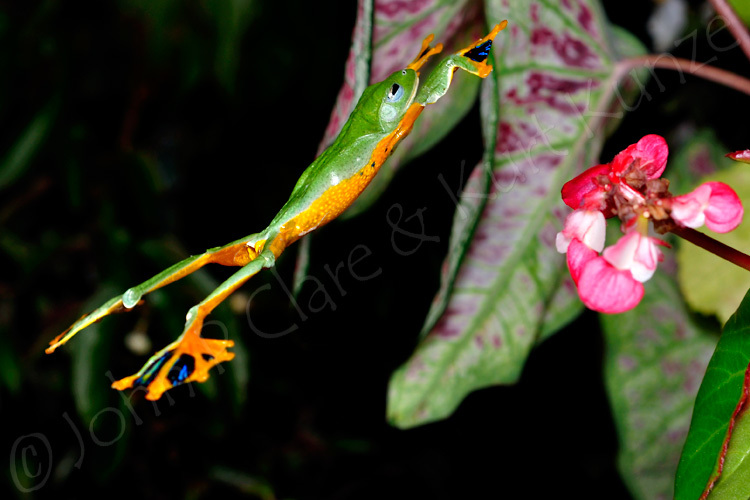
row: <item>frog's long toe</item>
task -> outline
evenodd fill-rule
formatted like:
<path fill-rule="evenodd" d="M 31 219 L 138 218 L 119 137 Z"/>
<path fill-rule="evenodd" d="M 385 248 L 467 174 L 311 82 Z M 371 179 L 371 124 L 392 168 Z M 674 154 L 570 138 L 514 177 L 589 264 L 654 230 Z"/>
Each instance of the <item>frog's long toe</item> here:
<path fill-rule="evenodd" d="M 106 316 L 117 312 L 126 311 L 138 304 L 139 300 L 126 308 L 123 304 L 122 296 L 118 296 L 111 299 L 97 309 L 81 317 L 66 330 L 57 336 L 49 342 L 49 347 L 44 351 L 48 354 L 53 353 L 57 348 L 63 345 L 79 332 L 92 324 L 97 322 Z"/>

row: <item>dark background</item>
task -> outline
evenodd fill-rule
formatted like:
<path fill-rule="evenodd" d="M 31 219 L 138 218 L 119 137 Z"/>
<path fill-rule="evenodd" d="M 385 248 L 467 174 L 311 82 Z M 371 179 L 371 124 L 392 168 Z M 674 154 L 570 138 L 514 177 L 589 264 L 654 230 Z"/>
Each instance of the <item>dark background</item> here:
<path fill-rule="evenodd" d="M 262 229 L 285 200 L 298 175 L 313 159 L 341 83 L 355 15 L 355 3 L 322 9 L 317 2 L 256 2 L 233 37 L 226 27 L 236 17 L 214 2 L 117 2 L 0 2 L 0 155 L 8 154 L 34 119 L 50 123 L 21 152 L 28 155 L 16 175 L 0 174 L 0 407 L 5 464 L 3 484 L 12 496 L 23 496 L 14 481 L 27 469 L 36 479 L 20 485 L 30 489 L 51 473 L 34 497 L 70 497 L 90 492 L 118 498 L 208 498 L 213 496 L 263 498 L 542 498 L 568 492 L 579 498 L 630 498 L 616 472 L 616 437 L 601 378 L 602 341 L 595 315 L 588 313 L 534 350 L 517 386 L 486 389 L 470 395 L 450 419 L 402 432 L 384 422 L 389 374 L 409 357 L 436 289 L 455 207 L 437 177 L 442 174 L 455 190 L 481 155 L 480 119 L 477 108 L 442 143 L 400 173 L 383 197 L 362 216 L 331 224 L 314 235 L 309 274 L 320 280 L 336 307 L 323 310 L 313 282 L 308 282 L 297 301 L 307 318 L 303 321 L 271 273 L 257 276 L 239 296 L 236 316 L 225 306 L 219 318 L 234 318 L 230 336 L 244 344 L 250 360 L 234 361 L 205 388 L 177 387 L 155 407 L 136 394 L 129 411 L 121 395 L 109 388 L 108 369 L 116 379 L 134 373 L 146 359 L 125 348 L 125 334 L 145 324 L 157 350 L 179 334 L 186 310 L 206 293 L 199 282 L 185 280 L 166 288 L 135 312 L 103 321 L 90 353 L 71 357 L 86 331 L 51 357 L 43 354 L 45 344 L 84 311 L 86 302 L 106 285 L 123 291 L 185 256 Z M 730 150 L 748 147 L 746 129 L 726 117 L 727 106 L 737 106 L 737 94 L 689 76 L 688 85 L 678 85 L 678 75 L 663 73 L 666 92 L 651 84 L 651 98 L 628 116 L 601 156 L 607 158 L 645 133 L 667 134 L 681 123 L 713 127 Z M 396 252 L 386 214 L 397 203 L 407 216 L 424 207 L 425 233 L 440 237 L 405 257 Z M 607 5 L 608 17 L 649 44 L 645 26 L 652 3 L 637 1 Z M 297 331 L 274 340 L 254 334 L 245 321 L 243 299 L 264 284 L 273 285 L 251 309 L 253 321 L 269 332 L 297 323 Z M 360 275 L 380 273 L 365 281 L 341 271 L 339 288 L 325 271 L 344 261 L 359 244 L 373 253 L 356 267 Z M 715 65 L 747 73 L 748 63 L 738 49 L 722 52 Z M 284 283 L 291 283 L 296 251 L 291 250 L 279 261 L 278 272 Z M 713 55 L 698 24 L 698 61 Z M 236 392 L 236 370 L 250 372 L 247 386 Z M 419 241 L 396 236 L 398 249 L 415 249 Z M 232 271 L 212 268 L 205 276 L 220 281 Z M 90 374 L 83 386 L 72 384 L 80 372 Z M 692 46 L 680 46 L 676 53 L 690 59 Z M 713 43 L 732 44 L 725 31 Z"/>

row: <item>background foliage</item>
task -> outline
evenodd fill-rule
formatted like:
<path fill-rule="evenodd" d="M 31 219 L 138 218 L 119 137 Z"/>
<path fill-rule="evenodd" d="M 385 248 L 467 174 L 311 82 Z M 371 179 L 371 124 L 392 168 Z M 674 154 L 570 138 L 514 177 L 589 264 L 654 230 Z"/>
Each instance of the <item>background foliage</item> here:
<path fill-rule="evenodd" d="M 146 330 L 158 349 L 181 330 L 183 313 L 228 273 L 214 268 L 154 294 L 140 312 L 104 321 L 52 357 L 42 354 L 46 342 L 94 303 L 147 277 L 184 256 L 264 228 L 287 195 L 296 177 L 314 156 L 340 87 L 356 12 L 354 3 L 321 13 L 313 2 L 188 1 L 48 2 L 0 2 L 0 217 L 0 408 L 6 464 L 3 484 L 15 498 L 40 482 L 19 480 L 25 467 L 46 480 L 33 496 L 74 496 L 85 489 L 118 497 L 205 497 L 298 498 L 467 497 L 490 492 L 543 497 L 574 489 L 579 498 L 630 498 L 641 486 L 617 474 L 618 421 L 644 417 L 605 397 L 605 384 L 615 394 L 617 380 L 603 379 L 604 339 L 620 339 L 622 324 L 604 321 L 604 335 L 595 315 L 588 313 L 532 350 L 517 384 L 470 393 L 450 419 L 403 431 L 385 423 L 389 376 L 412 354 L 438 284 L 455 206 L 444 184 L 455 192 L 482 155 L 481 119 L 476 105 L 442 142 L 401 171 L 381 197 L 362 215 L 327 226 L 313 242 L 308 273 L 322 283 L 336 307 L 322 307 L 314 282 L 305 283 L 295 309 L 274 273 L 258 276 L 241 296 L 212 315 L 215 336 L 228 329 L 239 357 L 201 386 L 178 388 L 156 405 L 109 390 L 110 379 L 133 373 L 145 359 L 123 342 Z M 603 147 L 605 160 L 647 132 L 665 134 L 677 150 L 701 129 L 712 129 L 711 143 L 731 149 L 747 148 L 747 131 L 733 118 L 747 112 L 747 102 L 713 84 L 690 78 L 684 85 L 677 74 L 660 73 L 661 81 L 648 83 L 645 98 Z M 652 2 L 606 3 L 606 16 L 650 46 L 646 25 Z M 701 23 L 701 2 L 691 2 L 690 30 L 697 29 L 695 58 L 701 62 L 715 56 Z M 295 332 L 274 339 L 259 335 L 247 324 L 246 297 L 263 284 L 272 284 L 271 292 L 259 295 L 249 312 L 257 330 L 275 333 L 296 324 Z M 748 75 L 748 64 L 739 50 L 728 50 L 712 63 Z M 428 242 L 395 233 L 389 222 L 400 206 L 403 228 L 433 236 Z M 278 279 L 291 284 L 294 262 L 292 251 L 280 261 Z M 347 263 L 364 246 L 372 253 L 351 272 Z M 695 327 L 716 331 L 716 320 L 698 316 Z M 692 59 L 693 46 L 685 42 L 674 53 Z M 732 45 L 726 30 L 712 39 L 716 45 Z M 424 208 L 422 226 L 405 218 Z M 338 283 L 330 274 L 343 261 Z M 668 297 L 676 291 L 655 281 Z"/>

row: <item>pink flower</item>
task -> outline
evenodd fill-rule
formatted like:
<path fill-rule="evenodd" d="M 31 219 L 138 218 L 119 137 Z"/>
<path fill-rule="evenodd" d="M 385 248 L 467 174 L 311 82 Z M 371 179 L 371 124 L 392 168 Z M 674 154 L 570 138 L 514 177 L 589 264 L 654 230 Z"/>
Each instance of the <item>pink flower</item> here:
<path fill-rule="evenodd" d="M 601 312 L 613 314 L 628 311 L 637 305 L 643 297 L 644 291 L 642 283 L 634 279 L 628 270 L 620 270 L 614 267 L 602 257 L 596 257 L 588 262 L 582 270 L 578 282 L 579 295 L 583 303 L 591 309 Z"/>
<path fill-rule="evenodd" d="M 611 164 L 611 173 L 610 177 L 613 182 L 618 181 L 620 177 L 627 174 L 630 167 L 634 168 L 645 174 L 648 179 L 655 179 L 660 177 L 666 167 L 668 152 L 668 147 L 664 138 L 658 135 L 651 134 L 643 137 L 635 144 L 631 145 L 617 155 L 616 155 Z"/>
<path fill-rule="evenodd" d="M 744 210 L 738 196 L 732 188 L 722 182 L 708 182 L 701 185 L 690 193 L 672 198 L 671 217 L 681 225 L 692 228 L 700 227 L 704 224 L 714 232 L 723 233 L 728 232 L 736 228 L 742 220 Z"/>
<path fill-rule="evenodd" d="M 604 260 L 617 269 L 623 271 L 628 270 L 636 281 L 644 282 L 652 277 L 659 261 L 664 259 L 657 245 L 663 243 L 655 238 L 643 235 L 637 230 L 632 230 L 619 239 L 616 244 L 605 249 L 602 255 Z"/>
<path fill-rule="evenodd" d="M 576 210 L 567 216 L 563 230 L 557 234 L 556 245 L 558 252 L 562 253 L 566 252 L 571 241 L 575 239 L 585 244 L 587 247 L 599 252 L 603 249 L 605 239 L 606 223 L 604 217 L 600 211 L 582 210 Z"/>
<path fill-rule="evenodd" d="M 601 256 L 578 239 L 573 239 L 567 249 L 567 263 L 572 277 L 578 288 L 579 296 L 584 304 L 591 309 L 606 313 L 620 313 L 631 309 L 640 302 L 644 292 L 642 283 L 651 278 L 662 255 L 657 246 L 662 243 L 655 238 L 641 235 L 637 230 L 632 230 L 624 236 L 614 245 L 606 248 Z"/>
<path fill-rule="evenodd" d="M 725 156 L 739 162 L 750 163 L 750 148 L 745 150 L 741 150 L 726 154 Z"/>
<path fill-rule="evenodd" d="M 598 258 L 598 252 L 592 249 L 577 239 L 573 239 L 567 249 L 566 255 L 566 259 L 569 271 L 574 282 L 577 286 L 582 271 L 587 264 L 594 259 Z"/>
<path fill-rule="evenodd" d="M 611 195 L 615 186 L 622 187 L 624 192 L 629 188 L 627 181 L 631 178 L 644 180 L 657 179 L 665 169 L 668 152 L 668 147 L 665 140 L 660 136 L 651 134 L 644 137 L 621 152 L 608 164 L 597 165 L 588 169 L 565 184 L 561 192 L 563 201 L 570 207 L 574 209 L 601 210 L 607 218 L 617 214 L 616 205 Z"/>
<path fill-rule="evenodd" d="M 620 313 L 636 307 L 644 295 L 643 283 L 652 277 L 658 264 L 664 258 L 658 246 L 667 244 L 656 238 L 648 236 L 649 224 L 660 234 L 673 230 L 677 226 L 698 227 L 704 224 L 710 229 L 719 232 L 726 232 L 735 228 L 743 217 L 743 208 L 735 192 L 727 185 L 717 182 L 703 184 L 690 193 L 675 197 L 669 192 L 669 181 L 659 178 L 667 166 L 668 146 L 662 137 L 653 134 L 645 136 L 616 155 L 611 163 L 593 166 L 564 185 L 561 192 L 564 203 L 575 210 L 566 218 L 563 230 L 557 235 L 556 246 L 558 251 L 567 254 L 566 261 L 580 297 L 587 307 L 605 313 Z M 605 218 L 617 215 L 621 220 L 624 234 L 614 245 L 604 248 Z M 750 151 L 736 156 L 750 159 Z"/>
<path fill-rule="evenodd" d="M 576 209 L 580 208 L 594 210 L 602 210 L 601 203 L 603 201 L 606 188 L 600 185 L 600 177 L 606 176 L 610 173 L 611 169 L 609 164 L 595 166 L 588 169 L 581 174 L 564 184 L 561 192 L 563 201 L 571 208 Z"/>

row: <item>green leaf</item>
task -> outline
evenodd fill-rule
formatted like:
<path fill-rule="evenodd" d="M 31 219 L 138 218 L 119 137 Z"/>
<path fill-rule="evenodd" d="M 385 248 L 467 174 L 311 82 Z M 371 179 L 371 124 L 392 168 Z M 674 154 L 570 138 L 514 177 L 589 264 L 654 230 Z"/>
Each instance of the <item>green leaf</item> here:
<path fill-rule="evenodd" d="M 716 349 L 710 361 L 697 396 L 689 432 L 684 446 L 675 481 L 675 500 L 697 500 L 720 473 L 717 466 L 722 458 L 724 443 L 731 438 L 731 428 L 739 403 L 747 398 L 746 375 L 750 358 L 750 292 L 745 297 L 737 311 L 726 324 Z M 737 445 L 736 453 L 747 454 Z M 744 442 L 742 436 L 739 442 Z"/>
<path fill-rule="evenodd" d="M 722 474 L 710 494 L 710 500 L 722 500 L 745 499 L 750 498 L 750 414 L 745 410 L 735 423 L 728 449 Z"/>
<path fill-rule="evenodd" d="M 486 156 L 468 181 L 456 213 L 442 285 L 425 322 L 422 341 L 413 355 L 392 377 L 388 402 L 388 416 L 396 426 L 407 427 L 447 417 L 470 391 L 487 386 L 516 382 L 532 346 L 580 310 L 580 306 L 567 317 L 562 305 L 573 303 L 573 291 L 556 297 L 565 272 L 562 256 L 555 249 L 555 236 L 568 212 L 560 200 L 560 187 L 580 170 L 597 163 L 608 119 L 623 116 L 612 95 L 616 83 L 615 62 L 619 55 L 643 53 L 643 48 L 633 37 L 607 24 L 597 1 L 562 4 L 546 1 L 532 3 L 512 0 L 485 2 L 488 25 L 507 18 L 511 24 L 497 39 L 492 51 L 494 70 L 483 86 L 481 100 Z"/>
<path fill-rule="evenodd" d="M 728 2 L 735 11 L 740 18 L 746 25 L 750 25 L 750 3 L 744 0 L 728 0 Z"/>
<path fill-rule="evenodd" d="M 256 3 L 252 0 L 209 0 L 204 4 L 214 17 L 217 39 L 216 43 L 215 70 L 217 77 L 228 92 L 233 93 L 235 89 L 235 79 L 240 60 L 240 49 L 243 35 L 258 11 Z"/>
<path fill-rule="evenodd" d="M 6 324 L 0 323 L 0 384 L 8 389 L 11 394 L 16 395 L 21 387 L 21 367 L 20 358 L 12 345 Z"/>
<path fill-rule="evenodd" d="M 264 478 L 251 475 L 243 471 L 236 470 L 222 466 L 213 466 L 209 472 L 209 476 L 216 481 L 229 485 L 246 496 L 253 498 L 258 498 L 261 500 L 273 500 L 277 498 L 274 493 L 273 489 Z"/>
<path fill-rule="evenodd" d="M 686 299 L 693 309 L 707 315 L 717 315 L 722 323 L 726 322 L 740 304 L 746 291 L 750 286 L 750 273 L 741 271 L 737 266 L 715 255 L 687 242 L 681 241 L 678 250 L 679 272 L 678 276 L 681 288 Z M 729 167 L 703 179 L 698 184 L 711 180 L 723 182 L 734 188 L 741 200 L 750 200 L 750 171 L 745 164 L 733 162 L 727 159 L 722 160 Z M 750 223 L 746 220 L 733 231 L 722 234 L 713 233 L 704 228 L 698 229 L 714 238 L 734 248 L 745 249 L 750 248 Z"/>
<path fill-rule="evenodd" d="M 674 478 L 683 444 L 688 431 L 692 410 L 699 384 L 717 340 L 718 327 L 713 329 L 696 321 L 691 315 L 680 296 L 675 279 L 660 270 L 646 284 L 646 292 L 640 304 L 634 310 L 618 315 L 601 315 L 606 351 L 604 366 L 605 384 L 611 404 L 620 444 L 618 463 L 621 476 L 634 497 L 639 500 L 673 498 Z"/>
<path fill-rule="evenodd" d="M 6 155 L 0 161 L 0 189 L 9 186 L 29 168 L 35 155 L 42 145 L 57 114 L 59 107 L 59 99 L 54 98 L 36 115 Z"/>

